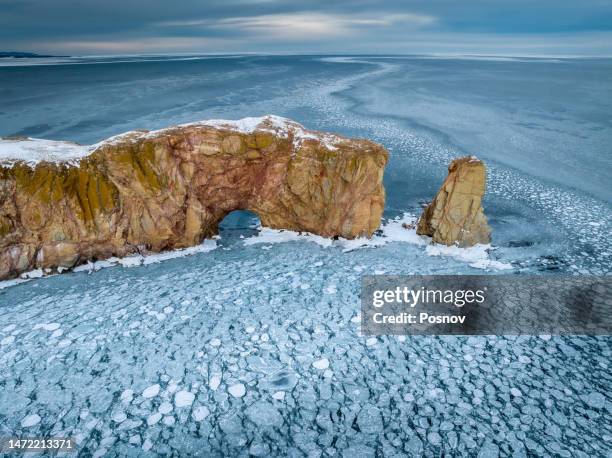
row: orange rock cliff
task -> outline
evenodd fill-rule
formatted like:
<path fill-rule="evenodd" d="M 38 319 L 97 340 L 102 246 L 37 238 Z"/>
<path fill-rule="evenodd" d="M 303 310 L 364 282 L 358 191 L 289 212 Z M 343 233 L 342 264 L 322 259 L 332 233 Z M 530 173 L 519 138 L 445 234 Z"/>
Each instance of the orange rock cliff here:
<path fill-rule="evenodd" d="M 388 154 L 382 146 L 370 141 L 311 131 L 292 121 L 273 116 L 235 121 L 206 121 L 178 126 L 152 132 L 136 131 L 117 136 L 92 146 L 23 138 L 0 139 L 0 278 L 10 278 L 36 268 L 69 268 L 92 260 L 192 246 L 217 233 L 217 224 L 231 211 L 241 209 L 254 211 L 266 227 L 311 232 L 322 236 L 352 238 L 371 235 L 379 226 L 385 198 L 382 180 Z"/>
<path fill-rule="evenodd" d="M 467 156 L 452 161 L 448 168 L 448 175 L 432 202 L 426 207 L 418 222 L 417 229 L 418 234 L 430 236 L 433 242 L 448 245 L 471 246 L 477 244 L 489 244 L 491 239 L 491 231 L 482 207 L 482 200 L 485 192 L 486 182 L 486 170 L 483 162 L 473 156 Z"/>

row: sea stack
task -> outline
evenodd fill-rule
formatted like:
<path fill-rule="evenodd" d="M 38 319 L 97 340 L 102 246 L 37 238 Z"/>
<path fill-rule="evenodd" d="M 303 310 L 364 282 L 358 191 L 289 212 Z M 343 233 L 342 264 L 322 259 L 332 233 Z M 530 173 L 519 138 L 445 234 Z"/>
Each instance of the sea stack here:
<path fill-rule="evenodd" d="M 328 237 L 352 238 L 371 235 L 379 226 L 385 198 L 382 181 L 388 153 L 381 145 L 365 140 L 307 130 L 298 123 L 274 115 L 233 121 L 215 120 L 182 125 L 152 132 L 135 130 L 91 146 L 25 138 L 0 139 L 0 278 L 10 278 L 32 269 L 70 268 L 88 261 L 192 246 L 217 233 L 218 223 L 231 211 L 241 209 L 254 211 L 266 227 L 310 232 Z"/>
<path fill-rule="evenodd" d="M 486 169 L 484 163 L 474 156 L 469 156 L 453 160 L 448 168 L 448 174 L 442 186 L 431 203 L 426 207 L 418 222 L 417 229 L 417 234 L 431 236 L 433 242 L 448 245 L 457 245 L 463 247 L 490 243 L 491 231 L 482 207 L 482 199 L 485 193 L 486 181 Z"/>

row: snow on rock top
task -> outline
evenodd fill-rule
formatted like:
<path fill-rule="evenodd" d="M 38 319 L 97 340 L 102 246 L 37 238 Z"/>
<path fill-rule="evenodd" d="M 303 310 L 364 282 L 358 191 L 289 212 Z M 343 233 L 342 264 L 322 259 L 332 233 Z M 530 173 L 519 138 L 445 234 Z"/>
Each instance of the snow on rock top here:
<path fill-rule="evenodd" d="M 48 140 L 24 137 L 15 137 L 13 138 L 0 138 L 0 163 L 11 163 L 22 161 L 33 166 L 40 162 L 65 162 L 70 163 L 75 162 L 88 155 L 93 151 L 94 147 L 81 145 L 72 142 Z"/>
<path fill-rule="evenodd" d="M 335 144 L 342 139 L 339 136 L 311 131 L 306 130 L 301 124 L 286 118 L 274 115 L 268 115 L 260 117 L 248 117 L 238 120 L 222 120 L 222 119 L 203 121 L 198 123 L 188 124 L 183 126 L 194 125 L 200 125 L 233 130 L 245 134 L 250 134 L 256 131 L 268 131 L 287 138 L 292 132 L 295 146 L 299 147 L 304 140 L 317 140 L 324 144 L 325 147 L 331 150 L 337 150 Z"/>
<path fill-rule="evenodd" d="M 307 130 L 300 123 L 275 115 L 267 115 L 259 117 L 247 117 L 237 120 L 212 119 L 183 124 L 153 131 L 140 130 L 130 131 L 114 136 L 93 145 L 82 145 L 67 141 L 58 141 L 24 137 L 0 137 L 0 164 L 9 164 L 21 161 L 33 166 L 41 162 L 57 162 L 74 164 L 99 148 L 111 144 L 115 144 L 128 138 L 138 139 L 143 138 L 151 138 L 177 128 L 202 126 L 235 131 L 244 134 L 249 134 L 259 131 L 271 132 L 287 139 L 292 133 L 294 145 L 298 147 L 306 140 L 317 140 L 330 150 L 337 150 L 336 144 L 343 139 L 335 134 L 321 133 Z"/>

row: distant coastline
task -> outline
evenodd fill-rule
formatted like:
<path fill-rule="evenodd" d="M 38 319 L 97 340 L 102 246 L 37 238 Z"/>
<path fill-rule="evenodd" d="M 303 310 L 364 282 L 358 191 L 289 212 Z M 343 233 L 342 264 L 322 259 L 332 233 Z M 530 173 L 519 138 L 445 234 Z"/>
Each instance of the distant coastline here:
<path fill-rule="evenodd" d="M 70 56 L 47 55 L 40 54 L 27 52 L 16 52 L 10 51 L 8 52 L 0 52 L 0 58 L 43 58 L 64 57 L 68 57 Z"/>

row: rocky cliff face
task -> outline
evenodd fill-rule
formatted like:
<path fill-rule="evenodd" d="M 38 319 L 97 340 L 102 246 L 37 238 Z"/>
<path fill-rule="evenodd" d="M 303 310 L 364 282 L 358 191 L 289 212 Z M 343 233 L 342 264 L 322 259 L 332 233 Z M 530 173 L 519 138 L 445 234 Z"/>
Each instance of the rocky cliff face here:
<path fill-rule="evenodd" d="M 486 170 L 484 164 L 476 158 L 472 156 L 457 159 L 451 162 L 448 169 L 448 175 L 433 201 L 427 206 L 418 222 L 417 234 L 431 236 L 433 242 L 449 245 L 470 246 L 480 243 L 485 244 L 490 242 L 490 229 L 482 208 L 481 203 L 485 191 L 486 179 Z"/>
<path fill-rule="evenodd" d="M 130 132 L 89 147 L 69 143 L 27 139 L 0 139 L 0 278 L 8 278 L 35 268 L 69 268 L 89 260 L 128 255 L 137 252 L 153 252 L 191 246 L 217 233 L 217 224 L 232 210 L 245 209 L 256 213 L 264 226 L 310 232 L 329 237 L 369 236 L 378 228 L 384 205 L 383 171 L 387 161 L 387 151 L 380 145 L 367 141 L 308 131 L 297 123 L 273 116 L 235 121 L 207 121 L 150 132 Z"/>

